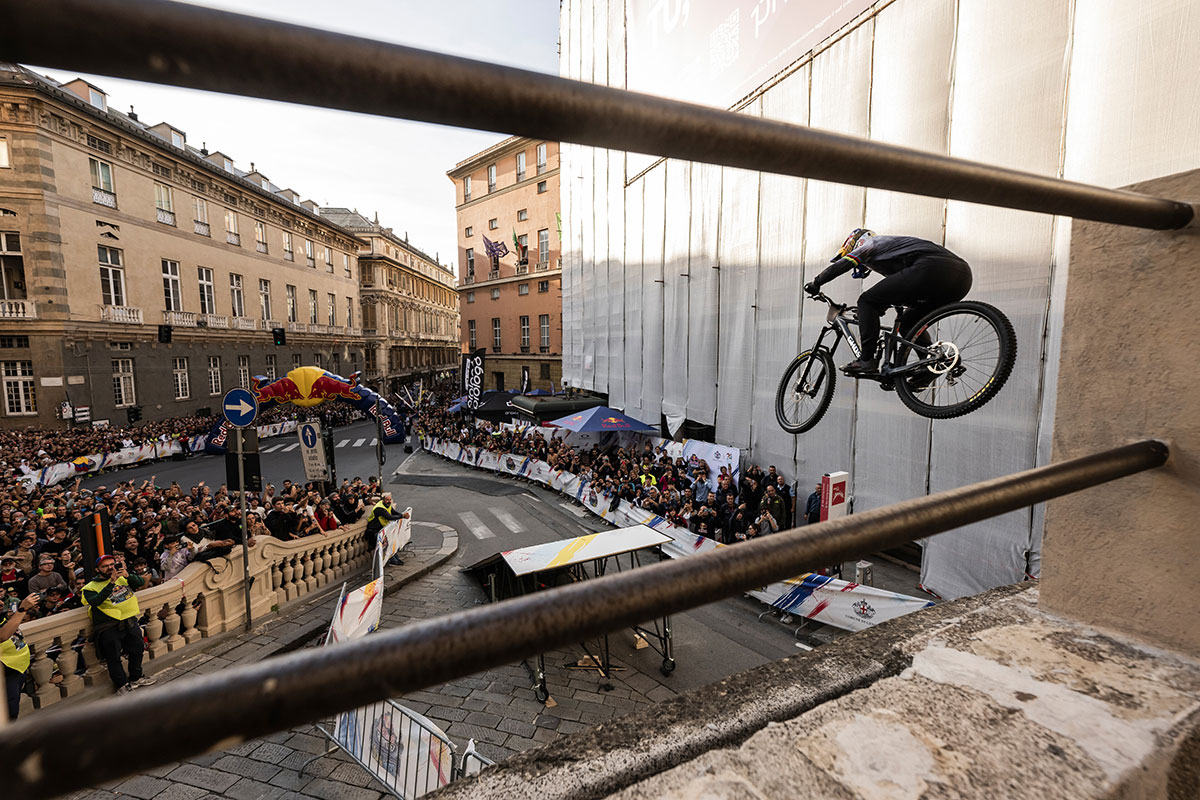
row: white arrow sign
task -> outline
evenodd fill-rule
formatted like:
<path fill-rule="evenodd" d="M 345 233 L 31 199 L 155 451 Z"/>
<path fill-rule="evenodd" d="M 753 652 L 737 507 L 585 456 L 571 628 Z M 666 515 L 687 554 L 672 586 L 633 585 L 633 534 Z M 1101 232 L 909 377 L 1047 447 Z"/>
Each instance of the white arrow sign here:
<path fill-rule="evenodd" d="M 225 405 L 225 409 L 229 411 L 235 411 L 240 415 L 244 415 L 253 409 L 253 406 L 244 400 L 239 400 L 236 404 L 228 403 Z"/>

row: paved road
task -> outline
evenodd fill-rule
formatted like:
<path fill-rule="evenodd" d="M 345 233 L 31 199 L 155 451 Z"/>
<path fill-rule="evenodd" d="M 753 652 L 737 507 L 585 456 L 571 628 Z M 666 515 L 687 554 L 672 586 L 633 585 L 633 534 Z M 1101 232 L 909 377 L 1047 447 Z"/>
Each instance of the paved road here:
<path fill-rule="evenodd" d="M 142 480 L 154 475 L 159 486 L 175 481 L 188 488 L 200 481 L 215 487 L 226 482 L 225 457 L 197 454 L 185 461 L 162 461 L 89 477 L 82 484 L 88 488 L 111 484 L 118 480 Z M 335 462 L 338 478 L 359 476 L 365 480 L 377 472 L 375 426 L 371 421 L 363 421 L 334 429 L 335 449 Z M 304 476 L 299 447 L 298 434 L 294 433 L 260 441 L 260 461 L 264 481 L 280 486 L 284 479 L 303 482 Z M 402 444 L 385 445 L 384 476 L 390 474 L 405 457 Z"/>

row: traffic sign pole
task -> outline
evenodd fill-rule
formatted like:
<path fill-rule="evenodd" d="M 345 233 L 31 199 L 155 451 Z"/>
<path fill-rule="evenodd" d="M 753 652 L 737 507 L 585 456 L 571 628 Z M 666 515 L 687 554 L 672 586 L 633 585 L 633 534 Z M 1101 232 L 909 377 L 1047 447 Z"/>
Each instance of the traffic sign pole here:
<path fill-rule="evenodd" d="M 242 537 L 244 584 L 245 605 L 246 613 L 245 629 L 249 633 L 252 625 L 251 610 L 251 591 L 249 569 L 249 533 L 247 527 L 247 513 L 245 491 L 244 438 L 242 428 L 235 428 L 235 443 L 238 453 L 238 481 L 239 485 Z"/>

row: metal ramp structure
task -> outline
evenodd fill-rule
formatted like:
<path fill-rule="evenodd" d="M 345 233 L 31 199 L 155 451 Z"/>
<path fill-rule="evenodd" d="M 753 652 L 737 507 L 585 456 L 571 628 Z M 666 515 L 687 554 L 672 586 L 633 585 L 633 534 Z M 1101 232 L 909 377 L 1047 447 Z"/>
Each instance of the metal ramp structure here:
<path fill-rule="evenodd" d="M 498 602 L 546 590 L 603 577 L 607 574 L 641 567 L 641 555 L 653 553 L 661 556 L 660 546 L 671 538 L 642 524 L 628 527 L 496 553 L 464 568 L 465 572 L 472 574 L 487 592 L 491 602 Z M 675 670 L 675 663 L 670 616 L 664 615 L 647 623 L 632 625 L 632 631 L 661 657 L 660 671 L 666 676 Z M 602 676 L 610 678 L 612 667 L 608 633 L 593 639 L 585 639 L 579 643 L 585 654 L 577 666 L 597 669 Z M 538 653 L 534 673 L 534 695 L 541 703 L 549 699 L 544 653 Z"/>

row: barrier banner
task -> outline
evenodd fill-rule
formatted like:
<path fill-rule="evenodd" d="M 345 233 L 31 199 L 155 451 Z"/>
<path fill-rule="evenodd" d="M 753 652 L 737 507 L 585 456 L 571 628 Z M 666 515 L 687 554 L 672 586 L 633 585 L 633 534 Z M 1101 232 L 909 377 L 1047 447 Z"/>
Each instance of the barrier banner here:
<path fill-rule="evenodd" d="M 604 492 L 598 491 L 589 483 L 581 485 L 581 502 L 594 514 L 605 519 L 609 519 L 612 502 L 612 495 Z"/>
<path fill-rule="evenodd" d="M 411 540 L 411 518 L 412 510 L 410 506 L 405 511 L 410 517 L 397 520 L 393 520 L 380 531 L 377 541 L 377 548 L 382 551 L 382 560 L 385 564 Z"/>
<path fill-rule="evenodd" d="M 511 454 L 501 454 L 499 458 L 499 471 L 509 474 L 516 475 L 525 475 L 532 459 L 528 457 L 519 456 Z"/>
<path fill-rule="evenodd" d="M 907 596 L 811 573 L 750 593 L 766 603 L 789 613 L 807 618 L 845 630 L 859 631 L 880 623 L 933 605 L 932 601 Z"/>
<path fill-rule="evenodd" d="M 363 766 L 397 794 L 406 799 L 419 797 L 449 784 L 453 776 L 453 753 L 445 733 L 429 719 L 391 701 L 384 701 L 338 715 L 334 735 L 335 741 Z"/>
<path fill-rule="evenodd" d="M 344 592 L 335 610 L 329 633 L 329 644 L 360 638 L 377 629 L 381 617 L 383 594 L 383 579 L 379 578 L 355 590 Z"/>
<path fill-rule="evenodd" d="M 553 470 L 547 462 L 536 460 L 531 463 L 529 474 L 531 479 L 543 484 L 549 484 L 553 474 Z"/>
<path fill-rule="evenodd" d="M 500 471 L 500 455 L 493 451 L 481 451 L 476 462 L 478 467 L 492 471 Z"/>

